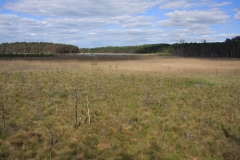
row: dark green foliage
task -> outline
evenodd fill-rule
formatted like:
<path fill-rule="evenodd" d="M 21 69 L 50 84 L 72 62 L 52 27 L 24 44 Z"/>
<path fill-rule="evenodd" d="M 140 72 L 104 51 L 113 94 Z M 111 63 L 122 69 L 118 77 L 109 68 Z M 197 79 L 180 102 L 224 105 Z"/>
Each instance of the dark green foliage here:
<path fill-rule="evenodd" d="M 116 46 L 101 47 L 97 48 L 81 48 L 81 52 L 86 53 L 153 53 L 165 51 L 166 49 L 170 49 L 168 48 L 172 46 L 169 44 L 146 44 L 148 45 L 132 46 L 124 46 L 120 47 Z"/>
<path fill-rule="evenodd" d="M 225 42 L 214 42 L 208 43 L 205 41 L 204 41 L 201 43 L 177 43 L 172 45 L 174 49 L 173 55 L 187 57 L 193 57 L 212 58 L 214 57 L 219 58 L 240 58 L 240 36 L 238 36 L 231 39 L 232 40 L 228 39 L 227 38 Z"/>
<path fill-rule="evenodd" d="M 17 57 L 53 57 L 56 55 L 54 54 L 42 54 L 44 53 L 38 54 L 20 54 L 6 53 L 0 53 L 0 57 L 8 57 L 12 58 Z"/>
<path fill-rule="evenodd" d="M 82 47 L 81 52 L 86 53 L 167 53 L 174 56 L 189 57 L 214 58 L 212 57 L 221 58 L 240 58 L 240 36 L 238 36 L 231 39 L 226 39 L 226 41 L 224 42 L 213 42 L 207 43 L 205 39 L 204 41 L 203 39 L 201 43 L 187 43 L 183 40 L 182 39 L 179 43 L 171 44 L 173 45 L 167 44 L 152 44 L 136 46 L 125 46 L 121 47 L 113 46 L 94 48 L 83 48 Z"/>
<path fill-rule="evenodd" d="M 46 54 L 66 53 L 78 53 L 80 52 L 78 47 L 76 46 L 63 44 L 59 44 L 44 42 L 29 42 L 31 43 L 23 42 L 17 42 L 13 43 L 4 43 L 0 44 L 0 53 L 2 57 L 7 56 L 13 57 L 17 54 L 21 54 L 16 56 L 18 57 L 23 57 L 27 55 L 30 55 L 36 57 L 41 57 Z"/>

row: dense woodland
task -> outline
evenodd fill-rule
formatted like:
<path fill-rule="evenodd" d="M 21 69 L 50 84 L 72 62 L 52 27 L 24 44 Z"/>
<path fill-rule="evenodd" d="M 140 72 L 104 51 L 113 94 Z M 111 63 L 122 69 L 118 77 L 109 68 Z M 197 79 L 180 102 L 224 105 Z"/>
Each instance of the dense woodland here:
<path fill-rule="evenodd" d="M 153 44 L 136 46 L 112 47 L 87 48 L 83 48 L 82 47 L 81 52 L 86 53 L 159 53 L 164 52 L 169 54 L 170 55 L 188 57 L 204 57 L 208 58 L 212 57 L 227 58 L 240 58 L 240 36 L 238 36 L 231 39 L 226 38 L 225 42 L 206 42 L 206 40 L 203 40 L 199 43 L 188 43 L 184 41 L 186 40 L 180 40 L 179 43 L 171 44 L 173 45 L 167 44 Z"/>
<path fill-rule="evenodd" d="M 73 45 L 62 44 L 58 44 L 45 42 L 29 42 L 31 43 L 23 42 L 16 42 L 14 43 L 4 43 L 0 44 L 0 53 L 3 54 L 47 54 L 66 53 L 78 53 L 80 52 L 78 47 Z"/>
<path fill-rule="evenodd" d="M 169 44 L 145 44 L 147 45 L 131 46 L 121 46 L 123 47 L 113 46 L 104 47 L 94 48 L 80 48 L 81 52 L 86 53 L 154 53 L 168 51 L 171 47 L 171 45 Z"/>
<path fill-rule="evenodd" d="M 185 43 L 184 40 L 181 40 L 180 43 L 172 45 L 174 49 L 174 51 L 172 54 L 177 56 L 192 57 L 204 57 L 208 58 L 211 57 L 230 58 L 240 58 L 240 36 L 238 36 L 231 39 L 226 38 L 225 42 L 215 42 L 207 43 L 206 40 L 202 40 L 202 42 L 200 43 Z"/>
<path fill-rule="evenodd" d="M 178 42 L 180 43 L 171 44 L 173 45 L 167 44 L 151 44 L 135 46 L 124 46 L 120 47 L 116 46 L 101 47 L 97 48 L 83 48 L 79 49 L 77 46 L 71 45 L 62 44 L 58 44 L 43 42 L 37 43 L 39 42 L 34 42 L 28 43 L 24 42 L 6 43 L 0 44 L 0 55 L 4 55 L 8 54 L 15 55 L 29 54 L 34 55 L 39 54 L 44 55 L 42 54 L 71 53 L 79 53 L 80 51 L 83 53 L 140 53 L 138 54 L 145 53 L 164 53 L 170 55 L 185 57 L 204 57 L 208 58 L 212 57 L 227 58 L 240 58 L 240 35 L 231 39 L 226 38 L 225 42 L 205 42 L 207 41 L 202 39 L 200 43 L 187 43 L 183 39 Z"/>

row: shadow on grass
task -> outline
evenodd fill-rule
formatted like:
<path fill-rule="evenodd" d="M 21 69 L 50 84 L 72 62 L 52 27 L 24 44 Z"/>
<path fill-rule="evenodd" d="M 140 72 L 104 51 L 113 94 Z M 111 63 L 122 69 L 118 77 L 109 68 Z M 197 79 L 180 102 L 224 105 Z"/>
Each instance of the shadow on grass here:
<path fill-rule="evenodd" d="M 240 146 L 240 137 L 238 137 L 235 135 L 231 135 L 223 125 L 221 127 L 224 134 L 226 138 L 229 138 L 233 140 L 234 142 L 235 140 L 235 142 L 238 146 L 239 148 Z"/>
<path fill-rule="evenodd" d="M 239 145 L 237 146 L 240 147 L 240 138 L 235 135 L 231 135 L 228 137 L 237 143 L 235 144 Z"/>

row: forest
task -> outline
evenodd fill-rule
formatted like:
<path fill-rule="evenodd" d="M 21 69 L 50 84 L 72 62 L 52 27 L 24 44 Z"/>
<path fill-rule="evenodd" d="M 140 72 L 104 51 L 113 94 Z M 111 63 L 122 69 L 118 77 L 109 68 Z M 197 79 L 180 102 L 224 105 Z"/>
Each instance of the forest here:
<path fill-rule="evenodd" d="M 238 36 L 231 39 L 228 38 L 224 41 L 226 42 L 215 42 L 207 43 L 206 40 L 202 40 L 201 43 L 185 43 L 183 39 L 179 42 L 181 43 L 173 44 L 174 51 L 172 54 L 177 56 L 190 57 L 200 57 L 209 58 L 213 57 L 226 58 L 240 58 L 240 36 Z"/>
<path fill-rule="evenodd" d="M 217 58 L 240 58 L 240 35 L 230 39 L 228 38 L 223 42 L 208 42 L 202 39 L 200 43 L 188 43 L 182 38 L 178 43 L 170 44 L 149 44 L 134 46 L 112 46 L 92 48 L 79 48 L 78 46 L 63 44 L 58 44 L 46 42 L 32 42 L 28 43 L 26 42 L 4 43 L 0 44 L 0 56 L 13 55 L 17 56 L 20 55 L 40 55 L 38 54 L 45 55 L 54 54 L 83 53 L 134 53 L 138 54 L 151 53 L 163 53 L 168 55 L 184 57 L 193 57 L 212 58 L 216 57 Z"/>
<path fill-rule="evenodd" d="M 150 44 L 135 46 L 129 46 L 117 47 L 119 46 L 111 47 L 113 46 L 94 48 L 80 48 L 81 52 L 86 53 L 159 53 L 163 52 L 173 56 L 188 57 L 196 57 L 209 58 L 213 57 L 226 58 L 240 58 L 240 36 L 238 36 L 231 39 L 227 38 L 224 42 L 208 42 L 205 40 L 201 40 L 201 43 L 188 43 L 184 41 L 186 40 L 181 40 L 177 43 L 171 45 L 169 44 Z"/>
<path fill-rule="evenodd" d="M 121 46 L 123 47 L 115 46 L 100 47 L 96 48 L 80 48 L 81 52 L 86 53 L 140 53 L 138 54 L 145 53 L 154 53 L 166 51 L 170 51 L 168 50 L 171 49 L 171 45 L 169 44 L 145 44 L 147 45 L 131 46 Z"/>
<path fill-rule="evenodd" d="M 73 45 L 61 44 L 52 43 L 46 42 L 28 42 L 30 43 L 24 42 L 16 42 L 14 43 L 4 43 L 0 44 L 0 53 L 3 54 L 47 54 L 66 53 L 78 53 L 80 52 L 78 47 Z"/>

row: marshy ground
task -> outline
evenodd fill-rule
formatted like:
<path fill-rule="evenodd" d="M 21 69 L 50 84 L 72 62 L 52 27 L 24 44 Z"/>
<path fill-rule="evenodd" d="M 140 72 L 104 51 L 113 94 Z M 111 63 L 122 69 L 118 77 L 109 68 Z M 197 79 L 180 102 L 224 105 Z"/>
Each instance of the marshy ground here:
<path fill-rule="evenodd" d="M 141 159 L 240 159 L 240 61 L 235 59 L 202 59 L 152 56 L 122 56 L 118 57 L 104 56 L 91 56 L 81 55 L 79 56 L 65 56 L 49 58 L 7 59 L 0 60 L 0 112 L 1 116 L 0 149 L 1 159 Z"/>

